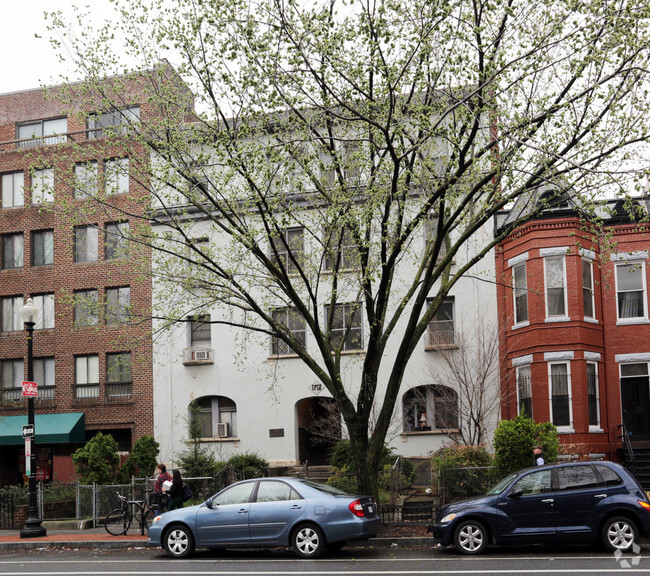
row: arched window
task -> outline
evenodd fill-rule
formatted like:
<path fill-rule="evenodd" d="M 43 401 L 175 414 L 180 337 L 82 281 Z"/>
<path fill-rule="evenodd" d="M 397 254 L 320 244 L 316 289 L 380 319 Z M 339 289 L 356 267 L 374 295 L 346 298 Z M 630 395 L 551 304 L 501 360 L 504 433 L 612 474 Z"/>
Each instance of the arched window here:
<path fill-rule="evenodd" d="M 229 398 L 221 396 L 208 396 L 197 399 L 195 402 L 198 410 L 196 415 L 200 423 L 200 438 L 228 438 L 237 436 L 237 430 L 236 405 L 234 401 Z"/>
<path fill-rule="evenodd" d="M 410 389 L 403 395 L 403 428 L 405 432 L 410 432 L 454 429 L 458 429 L 458 404 L 457 393 L 450 387 L 438 385 L 426 385 Z"/>

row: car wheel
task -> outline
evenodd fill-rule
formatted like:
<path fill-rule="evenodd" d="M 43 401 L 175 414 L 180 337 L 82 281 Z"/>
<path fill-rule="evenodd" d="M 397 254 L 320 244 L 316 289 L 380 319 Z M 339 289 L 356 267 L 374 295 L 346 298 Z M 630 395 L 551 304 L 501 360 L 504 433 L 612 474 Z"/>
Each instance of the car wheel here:
<path fill-rule="evenodd" d="M 189 528 L 181 525 L 174 525 L 166 531 L 163 540 L 163 546 L 167 554 L 173 558 L 184 558 L 190 555 L 194 550 L 194 538 Z"/>
<path fill-rule="evenodd" d="M 485 549 L 488 543 L 488 534 L 484 525 L 478 521 L 472 520 L 467 520 L 459 524 L 454 533 L 454 543 L 457 549 L 464 554 L 479 554 Z"/>
<path fill-rule="evenodd" d="M 633 546 L 638 540 L 638 531 L 635 524 L 626 517 L 614 517 L 607 520 L 603 526 L 601 534 L 602 540 L 607 549 L 614 551 L 619 550 L 623 552 L 631 551 Z"/>
<path fill-rule="evenodd" d="M 315 525 L 310 524 L 306 524 L 298 527 L 293 533 L 292 538 L 292 549 L 297 556 L 303 558 L 315 558 L 320 556 L 325 550 L 325 543 L 324 536 L 320 528 Z"/>

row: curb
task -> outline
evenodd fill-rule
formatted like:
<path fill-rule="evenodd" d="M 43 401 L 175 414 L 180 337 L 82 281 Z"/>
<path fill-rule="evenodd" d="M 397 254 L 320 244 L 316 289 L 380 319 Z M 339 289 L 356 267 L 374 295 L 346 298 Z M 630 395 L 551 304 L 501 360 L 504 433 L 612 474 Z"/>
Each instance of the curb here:
<path fill-rule="evenodd" d="M 35 541 L 23 540 L 12 542 L 0 542 L 0 553 L 18 551 L 61 549 L 137 549 L 156 548 L 149 545 L 146 540 L 83 540 L 63 539 L 61 540 Z M 417 537 L 402 537 L 398 538 L 373 538 L 367 541 L 350 541 L 346 547 L 375 548 L 405 548 L 430 547 L 434 546 L 433 538 Z"/>

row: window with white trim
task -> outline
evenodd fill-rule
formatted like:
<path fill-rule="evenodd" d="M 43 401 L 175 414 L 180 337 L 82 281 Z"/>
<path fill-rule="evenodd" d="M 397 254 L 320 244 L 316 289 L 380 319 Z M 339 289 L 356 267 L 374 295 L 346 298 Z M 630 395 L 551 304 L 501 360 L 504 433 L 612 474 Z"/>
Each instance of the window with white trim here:
<path fill-rule="evenodd" d="M 643 319 L 647 319 L 647 311 L 645 273 L 645 263 L 642 261 L 622 261 L 616 263 L 617 312 L 619 320 Z"/>
<path fill-rule="evenodd" d="M 588 418 L 588 423 L 590 427 L 599 428 L 600 426 L 599 390 L 598 379 L 598 366 L 596 362 L 586 362 L 587 374 L 587 382 Z"/>
<path fill-rule="evenodd" d="M 61 143 L 67 141 L 68 124 L 66 116 L 61 118 L 45 119 L 18 124 L 16 131 L 16 138 L 24 141 L 16 143 L 19 149 L 38 147 L 44 144 L 49 145 Z"/>
<path fill-rule="evenodd" d="M 82 355 L 75 357 L 75 395 L 76 399 L 96 398 L 100 396 L 99 371 L 99 355 Z"/>
<path fill-rule="evenodd" d="M 304 347 L 306 342 L 306 325 L 305 320 L 294 308 L 288 307 L 274 309 L 272 312 L 273 319 L 277 322 L 284 325 L 294 338 Z M 288 344 L 276 337 L 272 337 L 272 348 L 271 353 L 275 356 L 295 354 Z"/>
<path fill-rule="evenodd" d="M 23 400 L 22 391 L 22 382 L 25 378 L 24 359 L 10 359 L 0 361 L 1 383 L 2 392 L 1 396 L 2 402 L 15 402 Z"/>
<path fill-rule="evenodd" d="M 22 233 L 16 233 L 12 234 L 6 234 L 2 236 L 2 265 L 3 269 L 9 269 L 22 268 L 24 265 L 24 237 Z"/>
<path fill-rule="evenodd" d="M 595 319 L 594 287 L 593 270 L 593 261 L 588 259 L 583 258 L 582 261 L 583 308 L 583 310 L 585 319 Z"/>
<path fill-rule="evenodd" d="M 548 368 L 549 380 L 550 402 L 551 422 L 560 429 L 568 429 L 572 427 L 572 406 L 571 389 L 570 366 L 568 362 L 548 362 Z"/>
<path fill-rule="evenodd" d="M 91 161 L 75 165 L 74 172 L 74 197 L 78 199 L 89 197 L 97 197 L 98 187 L 98 165 L 96 161 Z"/>
<path fill-rule="evenodd" d="M 31 177 L 31 201 L 32 205 L 38 205 L 54 202 L 54 192 L 55 180 L 53 167 L 42 169 L 34 170 Z"/>
<path fill-rule="evenodd" d="M 20 207 L 24 206 L 24 172 L 2 173 L 1 186 L 2 184 L 2 208 L 16 207 Z"/>
<path fill-rule="evenodd" d="M 458 429 L 458 396 L 455 390 L 447 386 L 435 385 L 422 385 L 408 390 L 403 397 L 403 432 L 410 432 Z"/>
<path fill-rule="evenodd" d="M 55 323 L 54 304 L 54 293 L 45 293 L 47 294 L 33 295 L 32 297 L 34 305 L 38 308 L 39 311 L 34 328 L 37 329 L 49 329 L 54 328 Z"/>
<path fill-rule="evenodd" d="M 527 278 L 526 262 L 523 262 L 514 266 L 512 272 L 513 276 L 514 294 L 514 306 L 515 324 L 527 322 L 529 318 L 528 311 L 528 301 Z"/>
<path fill-rule="evenodd" d="M 130 229 L 129 222 L 106 223 L 105 234 L 105 260 L 128 257 L 128 240 Z"/>
<path fill-rule="evenodd" d="M 74 322 L 76 328 L 91 326 L 96 326 L 98 323 L 98 291 L 94 289 L 89 290 L 79 290 L 74 292 Z"/>
<path fill-rule="evenodd" d="M 236 437 L 237 433 L 237 410 L 236 403 L 230 398 L 223 396 L 209 396 L 200 398 L 195 401 L 198 412 L 196 416 L 199 420 L 201 428 L 200 436 L 203 438 L 227 438 Z"/>
<path fill-rule="evenodd" d="M 348 303 L 346 304 L 336 304 L 333 313 L 333 317 L 331 329 L 330 338 L 332 348 L 337 348 L 340 346 L 342 350 L 363 350 L 362 315 L 361 305 L 358 303 Z M 330 306 L 326 304 L 325 311 L 326 323 L 329 317 Z"/>
<path fill-rule="evenodd" d="M 55 386 L 55 358 L 51 357 L 45 358 L 34 358 L 34 380 L 37 382 L 39 387 L 50 387 Z"/>
<path fill-rule="evenodd" d="M 431 348 L 442 348 L 454 346 L 456 344 L 455 321 L 455 297 L 449 296 L 443 300 L 443 301 L 429 323 L 427 333 L 428 342 L 427 346 Z"/>
<path fill-rule="evenodd" d="M 74 259 L 76 263 L 89 262 L 93 262 L 98 260 L 98 229 L 94 226 L 83 226 L 74 228 Z"/>
<path fill-rule="evenodd" d="M 129 190 L 129 158 L 113 158 L 105 161 L 105 193 L 108 195 L 123 194 L 127 194 Z"/>
<path fill-rule="evenodd" d="M 105 320 L 107 325 L 124 324 L 129 323 L 131 310 L 130 303 L 130 286 L 124 286 L 126 287 L 106 288 L 106 313 Z"/>
<path fill-rule="evenodd" d="M 524 414 L 529 417 L 533 417 L 532 408 L 532 392 L 531 369 L 530 365 L 516 366 L 517 398 L 518 414 Z"/>
<path fill-rule="evenodd" d="M 54 234 L 53 230 L 38 230 L 32 232 L 31 243 L 31 250 L 32 266 L 37 266 L 52 265 L 54 262 Z"/>
<path fill-rule="evenodd" d="M 566 282 L 565 257 L 558 255 L 544 257 L 544 261 L 546 300 L 546 317 L 550 318 L 567 317 L 567 297 Z"/>
<path fill-rule="evenodd" d="M 20 331 L 24 329 L 24 324 L 20 312 L 24 302 L 22 296 L 10 296 L 8 297 L 3 297 L 1 301 L 2 303 L 2 332 Z"/>

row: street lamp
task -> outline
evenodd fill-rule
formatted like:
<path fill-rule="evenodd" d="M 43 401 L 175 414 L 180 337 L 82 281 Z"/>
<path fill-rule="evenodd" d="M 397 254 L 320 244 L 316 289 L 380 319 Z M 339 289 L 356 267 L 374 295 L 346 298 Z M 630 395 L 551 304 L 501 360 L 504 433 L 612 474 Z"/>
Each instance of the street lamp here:
<path fill-rule="evenodd" d="M 35 468 L 35 443 L 33 440 L 31 443 L 29 474 L 29 498 L 28 517 L 23 528 L 20 532 L 20 538 L 46 536 L 46 530 L 41 524 L 42 521 L 40 517 L 37 502 L 37 498 Z M 33 332 L 35 323 L 37 319 L 39 310 L 34 304 L 32 299 L 29 297 L 20 311 L 27 333 L 27 378 L 29 382 L 33 382 Z M 34 396 L 28 396 L 28 424 L 34 431 Z"/>

